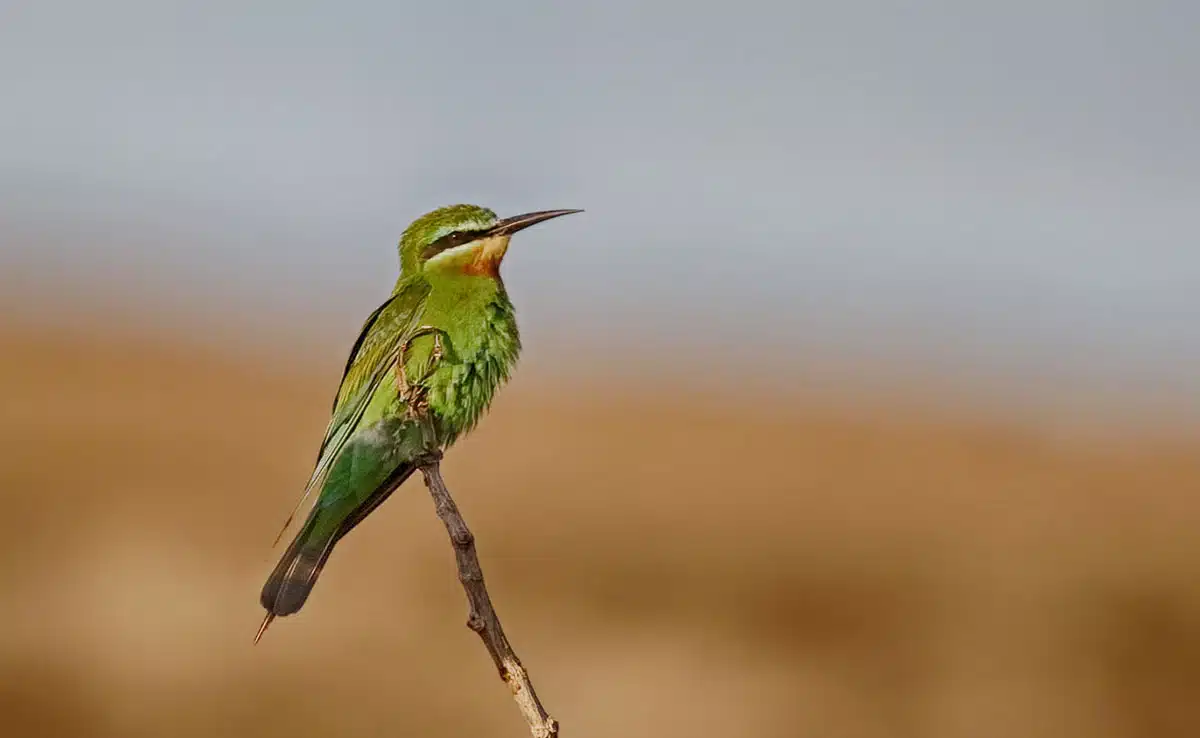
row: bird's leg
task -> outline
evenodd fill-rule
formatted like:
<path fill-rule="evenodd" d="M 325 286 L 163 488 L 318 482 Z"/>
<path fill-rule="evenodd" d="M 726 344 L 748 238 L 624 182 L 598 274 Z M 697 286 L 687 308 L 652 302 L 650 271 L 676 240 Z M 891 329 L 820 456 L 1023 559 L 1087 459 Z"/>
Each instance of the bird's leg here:
<path fill-rule="evenodd" d="M 417 384 L 422 385 L 432 377 L 440 362 L 444 357 L 444 349 L 441 331 L 433 334 L 434 344 L 431 351 L 425 371 Z"/>
<path fill-rule="evenodd" d="M 408 408 L 410 416 L 422 414 L 427 410 L 427 401 L 425 395 L 427 391 L 426 383 L 432 378 L 445 354 L 444 331 L 433 326 L 422 326 L 414 331 L 401 345 L 399 361 L 397 369 L 397 389 Z M 413 340 L 424 335 L 433 335 L 433 346 L 421 377 L 409 384 L 405 375 L 404 366 L 405 354 Z"/>
<path fill-rule="evenodd" d="M 440 352 L 440 343 L 439 338 L 442 331 L 436 327 L 425 325 L 419 327 L 402 340 L 398 348 L 395 372 L 396 387 L 400 397 L 407 399 L 413 390 L 407 380 L 405 368 L 407 353 L 413 341 L 420 337 L 431 334 L 435 336 L 435 352 Z"/>
<path fill-rule="evenodd" d="M 396 388 L 399 397 L 404 398 L 408 396 L 409 390 L 409 386 L 406 378 L 405 361 L 409 342 L 407 339 L 402 341 L 399 347 L 394 373 Z"/>
<path fill-rule="evenodd" d="M 427 382 L 432 378 L 444 356 L 444 349 L 441 332 L 433 334 L 434 344 L 424 371 L 419 379 L 413 384 L 410 396 L 410 406 L 416 413 L 424 415 L 428 408 L 427 394 L 428 390 Z"/>
<path fill-rule="evenodd" d="M 417 390 L 408 405 L 409 415 L 418 421 L 422 439 L 423 458 L 418 464 L 422 466 L 440 461 L 440 453 L 435 426 L 429 412 L 427 381 L 432 378 L 445 354 L 441 331 L 433 335 L 433 346 L 424 372 L 416 384 Z"/>

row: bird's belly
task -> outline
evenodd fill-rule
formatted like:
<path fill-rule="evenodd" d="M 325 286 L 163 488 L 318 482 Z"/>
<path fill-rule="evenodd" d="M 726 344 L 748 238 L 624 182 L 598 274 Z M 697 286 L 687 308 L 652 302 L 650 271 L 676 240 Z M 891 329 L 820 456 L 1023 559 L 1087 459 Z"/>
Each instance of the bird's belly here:
<path fill-rule="evenodd" d="M 444 445 L 449 446 L 461 435 L 470 431 L 486 412 L 499 388 L 508 377 L 508 369 L 498 358 L 482 353 L 457 363 L 442 365 L 428 383 L 427 397 L 430 411 L 437 422 L 439 437 Z"/>

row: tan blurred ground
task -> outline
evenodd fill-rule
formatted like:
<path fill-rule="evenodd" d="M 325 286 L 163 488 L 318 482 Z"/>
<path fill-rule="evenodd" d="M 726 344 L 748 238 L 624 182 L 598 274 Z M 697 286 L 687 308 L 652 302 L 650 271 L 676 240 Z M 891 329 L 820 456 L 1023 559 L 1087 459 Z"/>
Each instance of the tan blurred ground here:
<path fill-rule="evenodd" d="M 742 411 L 726 397 L 689 394 L 659 376 L 651 392 L 588 381 L 546 383 L 521 375 L 477 433 L 450 454 L 446 476 L 476 534 L 492 593 L 515 644 L 567 738 L 622 736 L 1023 737 L 1200 736 L 1200 445 L 1195 441 L 1054 440 L 1038 432 L 950 415 L 799 401 L 777 407 L 758 398 Z M 0 329 L 0 501 L 4 511 L 0 553 L 0 734 L 7 736 L 523 736 L 526 731 L 479 642 L 469 631 L 448 545 L 423 487 L 412 482 L 340 546 L 305 612 L 276 624 L 259 647 L 250 644 L 260 616 L 257 591 L 275 556 L 269 544 L 307 476 L 334 379 L 315 371 L 134 338 Z"/>

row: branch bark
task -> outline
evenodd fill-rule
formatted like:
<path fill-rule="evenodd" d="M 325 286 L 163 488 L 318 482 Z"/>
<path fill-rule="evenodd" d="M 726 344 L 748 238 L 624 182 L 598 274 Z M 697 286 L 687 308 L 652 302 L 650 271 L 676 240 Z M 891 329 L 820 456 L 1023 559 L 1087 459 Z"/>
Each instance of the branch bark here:
<path fill-rule="evenodd" d="M 420 467 L 425 482 L 432 496 L 437 514 L 445 526 L 455 551 L 459 579 L 466 593 L 470 608 L 467 626 L 479 635 L 490 655 L 503 681 L 508 685 L 519 708 L 528 724 L 534 738 L 558 738 L 558 722 L 546 712 L 537 696 L 528 674 L 506 638 L 500 622 L 490 600 L 476 553 L 474 537 L 462 517 L 441 475 L 440 453 L 431 455 Z"/>

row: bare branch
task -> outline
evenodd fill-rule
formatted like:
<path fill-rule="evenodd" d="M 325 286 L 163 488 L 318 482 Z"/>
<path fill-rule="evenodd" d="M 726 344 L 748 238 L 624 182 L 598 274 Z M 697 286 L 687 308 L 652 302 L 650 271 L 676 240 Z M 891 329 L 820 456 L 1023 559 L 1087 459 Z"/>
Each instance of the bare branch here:
<path fill-rule="evenodd" d="M 517 704 L 528 724 L 533 738 L 558 738 L 558 723 L 546 711 L 540 702 L 527 673 L 505 636 L 488 594 L 474 544 L 474 538 L 458 510 L 440 472 L 441 452 L 434 421 L 430 416 L 424 383 L 435 369 L 441 358 L 442 344 L 437 343 L 425 376 L 412 387 L 404 381 L 406 343 L 401 350 L 396 372 L 404 392 L 408 415 L 419 422 L 424 454 L 417 462 L 435 504 L 435 511 L 447 530 L 455 552 L 459 579 L 465 591 L 470 608 L 467 626 L 479 635 L 490 655 L 502 679 L 509 687 Z"/>
<path fill-rule="evenodd" d="M 488 594 L 474 544 L 474 537 L 460 514 L 440 472 L 440 453 L 434 452 L 420 466 L 426 484 L 432 496 L 437 514 L 444 524 L 454 547 L 459 579 L 466 593 L 470 608 L 467 626 L 480 636 L 502 678 L 508 685 L 518 706 L 526 720 L 534 738 L 558 738 L 558 722 L 545 711 L 539 700 L 527 673 L 505 636 Z"/>

